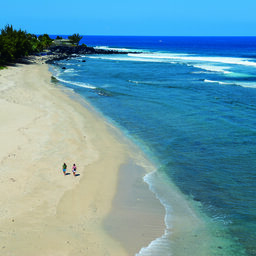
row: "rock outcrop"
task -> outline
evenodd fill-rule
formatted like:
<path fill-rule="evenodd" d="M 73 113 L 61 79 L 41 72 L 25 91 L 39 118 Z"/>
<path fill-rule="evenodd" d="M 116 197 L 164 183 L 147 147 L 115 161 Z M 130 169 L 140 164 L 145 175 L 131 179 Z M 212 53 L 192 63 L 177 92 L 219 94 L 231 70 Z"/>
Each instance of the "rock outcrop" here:
<path fill-rule="evenodd" d="M 49 63 L 54 61 L 56 60 L 60 60 L 69 58 L 81 55 L 94 54 L 122 54 L 135 53 L 139 53 L 137 52 L 132 52 L 126 51 L 128 52 L 113 50 L 97 49 L 97 48 L 85 46 L 86 45 L 83 45 L 79 46 L 72 47 L 66 46 L 55 46 L 50 48 L 49 50 L 50 50 L 47 55 L 50 55 L 51 57 L 47 62 Z"/>

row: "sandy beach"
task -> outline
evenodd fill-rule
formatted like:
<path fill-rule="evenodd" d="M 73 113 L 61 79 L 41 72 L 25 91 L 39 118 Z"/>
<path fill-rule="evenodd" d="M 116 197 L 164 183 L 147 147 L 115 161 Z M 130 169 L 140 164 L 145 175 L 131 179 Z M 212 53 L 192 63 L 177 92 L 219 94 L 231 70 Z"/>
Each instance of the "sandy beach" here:
<path fill-rule="evenodd" d="M 49 255 L 54 256 L 77 255 L 134 255 L 142 247 L 147 246 L 149 242 L 162 235 L 164 231 L 164 209 L 144 182 L 142 178 L 146 173 L 141 163 L 145 160 L 126 139 L 88 104 L 73 92 L 51 81 L 51 74 L 48 70 L 48 64 L 41 64 L 18 65 L 0 71 L 0 123 L 1 136 L 0 157 L 1 164 L 0 173 L 0 205 L 0 255 L 11 256 Z M 74 162 L 77 166 L 77 176 L 73 177 L 71 169 Z M 62 169 L 63 162 L 67 163 L 67 175 L 63 176 Z"/>

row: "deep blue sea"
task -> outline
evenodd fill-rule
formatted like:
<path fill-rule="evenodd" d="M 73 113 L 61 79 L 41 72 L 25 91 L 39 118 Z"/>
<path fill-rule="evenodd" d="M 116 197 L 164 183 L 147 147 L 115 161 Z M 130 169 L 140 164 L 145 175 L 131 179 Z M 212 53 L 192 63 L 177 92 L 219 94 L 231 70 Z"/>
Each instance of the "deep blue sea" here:
<path fill-rule="evenodd" d="M 206 255 L 245 256 L 256 255 L 256 37 L 126 37 L 104 36 L 85 36 L 81 43 L 101 48 L 125 50 L 140 52 L 121 55 L 88 55 L 58 62 L 54 69 L 55 77 L 66 86 L 83 96 L 112 122 L 125 132 L 158 166 L 157 173 L 178 187 L 186 199 L 192 201 L 207 218 L 219 240 L 230 240 L 220 246 L 216 245 L 216 249 Z M 166 203 L 171 196 L 167 192 L 160 195 Z M 172 255 L 169 250 L 156 256 Z M 157 255 L 149 252 L 141 255 Z M 65 65 L 65 70 L 61 69 Z"/>

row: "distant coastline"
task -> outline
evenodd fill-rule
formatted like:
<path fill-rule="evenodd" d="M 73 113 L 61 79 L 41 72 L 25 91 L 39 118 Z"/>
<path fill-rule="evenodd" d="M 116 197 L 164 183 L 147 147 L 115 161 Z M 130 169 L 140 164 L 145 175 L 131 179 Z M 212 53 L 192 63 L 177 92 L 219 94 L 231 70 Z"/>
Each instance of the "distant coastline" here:
<path fill-rule="evenodd" d="M 64 39 L 60 36 L 57 36 L 56 39 L 52 39 L 48 34 L 38 35 L 28 33 L 20 29 L 16 30 L 12 25 L 7 25 L 1 30 L 0 37 L 0 66 L 4 66 L 20 62 L 24 62 L 27 56 L 51 55 L 51 60 L 56 60 L 65 59 L 71 57 L 75 55 L 86 54 L 126 54 L 130 52 L 121 52 L 114 50 L 106 50 L 89 47 L 85 44 L 79 45 L 80 40 L 84 37 L 77 34 L 75 34 L 68 36 L 68 39 Z"/>
<path fill-rule="evenodd" d="M 47 63 L 52 63 L 53 61 L 71 58 L 72 57 L 76 57 L 77 55 L 94 54 L 127 54 L 131 53 L 136 54 L 140 52 L 126 51 L 111 50 L 103 49 L 98 49 L 94 47 L 90 47 L 83 45 L 79 45 L 81 46 L 75 46 L 71 47 L 67 46 L 56 46 L 50 47 L 47 53 L 49 57 Z"/>

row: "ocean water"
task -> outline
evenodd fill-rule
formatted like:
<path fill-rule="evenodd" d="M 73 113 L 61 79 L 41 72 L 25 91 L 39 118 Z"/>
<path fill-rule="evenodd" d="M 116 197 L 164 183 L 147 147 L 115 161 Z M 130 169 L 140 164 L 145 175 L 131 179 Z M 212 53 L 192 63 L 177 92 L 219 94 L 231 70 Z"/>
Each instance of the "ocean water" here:
<path fill-rule="evenodd" d="M 151 243 L 147 248 L 143 248 L 137 255 L 155 255 L 159 256 L 172 255 L 171 233 L 168 226 L 172 222 L 170 196 L 168 186 L 175 184 L 184 197 L 204 216 L 208 224 L 207 228 L 212 235 L 208 251 L 205 255 L 222 255 L 229 256 L 244 255 L 249 256 L 256 255 L 256 55 L 256 37 L 132 37 L 86 36 L 81 43 L 102 48 L 125 50 L 137 52 L 123 55 L 90 55 L 77 57 L 70 60 L 59 61 L 52 69 L 58 80 L 84 97 L 140 146 L 141 148 L 158 167 L 156 171 L 146 176 L 145 180 L 166 208 L 166 233 Z M 65 65 L 65 70 L 61 69 Z"/>

